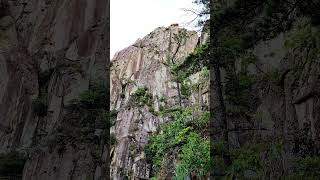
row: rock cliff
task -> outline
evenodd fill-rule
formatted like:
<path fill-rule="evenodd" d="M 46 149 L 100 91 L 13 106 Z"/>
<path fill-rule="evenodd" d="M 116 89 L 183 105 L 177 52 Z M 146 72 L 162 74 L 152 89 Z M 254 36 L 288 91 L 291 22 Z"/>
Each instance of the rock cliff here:
<path fill-rule="evenodd" d="M 109 2 L 97 0 L 91 1 L 82 0 L 44 1 L 32 0 L 28 1 L 20 0 L 14 1 L 0 0 L 0 7 L 0 148 L 0 152 L 4 154 L 16 151 L 23 155 L 26 159 L 22 179 L 28 180 L 57 179 L 105 179 L 105 164 L 108 152 L 104 149 L 104 142 L 99 140 L 95 142 L 82 140 L 79 132 L 90 133 L 86 137 L 94 139 L 102 139 L 102 128 L 98 125 L 88 127 L 84 125 L 80 126 L 81 118 L 75 110 L 70 108 L 80 104 L 75 102 L 83 93 L 93 91 L 92 87 L 98 82 L 107 86 L 108 49 L 109 43 L 107 18 L 109 9 Z M 107 106 L 100 109 L 108 109 Z"/>
<path fill-rule="evenodd" d="M 111 176 L 115 179 L 122 179 L 126 177 L 130 179 L 147 179 L 151 178 L 151 164 L 147 162 L 145 152 L 145 147 L 151 135 L 159 129 L 159 125 L 172 119 L 167 116 L 157 114 L 165 107 L 177 107 L 181 106 L 186 107 L 192 104 L 204 104 L 208 105 L 208 94 L 204 89 L 199 93 L 194 93 L 189 97 L 180 99 L 179 93 L 178 86 L 170 70 L 169 62 L 173 61 L 178 64 L 183 62 L 200 44 L 200 38 L 196 32 L 192 31 L 188 31 L 176 25 L 172 25 L 169 27 L 159 27 L 142 39 L 138 39 L 134 44 L 116 54 L 112 60 L 111 73 L 111 108 L 115 115 L 115 120 L 114 125 L 111 129 L 111 133 L 115 140 L 111 150 Z M 199 74 L 196 73 L 189 76 L 191 85 L 199 81 Z M 148 102 L 140 102 L 139 95 L 150 98 Z M 178 36 L 182 37 L 179 40 Z"/>
<path fill-rule="evenodd" d="M 166 27 L 160 27 L 115 55 L 109 64 L 108 50 L 109 44 L 108 29 L 109 1 L 85 0 L 0 0 L 0 178 L 13 178 L 26 180 L 69 179 L 81 180 L 124 179 L 170 179 L 174 178 L 205 179 L 210 175 L 241 179 L 273 179 L 294 178 L 318 179 L 319 175 L 320 117 L 320 104 L 319 23 L 315 9 L 300 13 L 309 6 L 300 1 L 293 4 L 286 1 L 283 7 L 275 8 L 280 1 L 261 2 L 257 1 L 248 1 L 254 10 L 243 10 L 241 1 L 235 1 L 235 6 L 218 13 L 216 24 L 219 30 L 211 37 L 215 42 L 208 46 L 208 27 L 199 37 L 197 32 L 185 30 L 176 24 Z M 218 121 L 211 121 L 217 128 L 226 132 L 225 144 L 215 141 L 210 144 L 209 135 L 214 133 L 209 125 L 209 62 L 217 62 L 221 71 L 222 99 L 225 104 L 225 126 L 218 127 Z M 217 117 L 220 112 L 212 106 L 218 103 L 211 96 L 211 118 Z M 278 16 L 273 16 L 272 9 L 279 14 L 287 11 L 282 23 L 276 24 Z M 218 82 L 213 80 L 214 72 L 211 68 L 211 85 Z M 219 17 L 233 21 L 219 21 Z M 110 173 L 107 166 L 110 160 Z M 217 92 L 212 89 L 211 95 Z"/>
<path fill-rule="evenodd" d="M 319 132 L 318 122 L 319 116 L 319 59 L 318 28 L 311 25 L 310 19 L 303 17 L 293 19 L 292 27 L 269 38 L 257 40 L 251 47 L 233 57 L 231 51 L 237 52 L 238 48 L 237 34 L 232 37 L 225 36 L 229 29 L 221 32 L 221 41 L 227 41 L 223 44 L 230 54 L 222 56 L 221 72 L 227 120 L 228 142 L 232 163 L 222 171 L 227 171 L 227 175 L 248 179 L 254 178 L 261 179 L 275 179 L 299 177 L 299 173 L 304 173 L 310 178 L 318 175 L 304 168 L 312 167 L 316 168 L 318 162 Z M 190 84 L 191 94 L 181 97 L 182 81 L 177 84 L 176 77 L 172 72 L 176 64 L 188 64 L 190 59 L 204 41 L 200 40 L 208 35 L 198 38 L 195 33 L 186 31 L 185 42 L 181 45 L 178 37 L 182 30 L 175 26 L 166 28 L 159 28 L 131 46 L 117 53 L 112 61 L 111 74 L 111 108 L 114 114 L 114 125 L 111 129 L 111 135 L 114 139 L 111 152 L 111 174 L 114 179 L 134 178 L 147 179 L 153 177 L 160 179 L 179 177 L 206 177 L 206 174 L 192 171 L 198 167 L 180 163 L 186 151 L 183 147 L 189 140 L 196 144 L 191 138 L 192 133 L 201 122 L 197 119 L 195 107 L 199 105 L 205 110 L 208 103 L 207 86 L 197 86 L 201 80 L 201 71 L 194 71 L 188 74 L 187 80 Z M 164 112 L 178 107 L 191 107 L 192 116 L 183 116 L 186 125 L 179 129 L 180 124 L 179 116 L 172 116 Z M 148 158 L 150 140 L 153 148 L 153 165 Z M 211 144 L 215 153 L 219 153 L 223 148 L 215 150 L 218 141 Z M 208 128 L 204 126 L 201 134 L 205 136 Z M 184 172 L 180 168 L 183 164 L 185 169 L 189 168 L 190 172 Z M 162 139 L 160 138 L 174 136 L 176 139 Z M 214 164 L 217 170 L 224 165 Z M 177 137 L 184 139 L 175 144 Z M 219 159 L 215 159 L 216 163 L 221 163 Z M 178 135 L 169 134 L 178 132 Z M 195 153 L 193 148 L 193 158 Z"/>

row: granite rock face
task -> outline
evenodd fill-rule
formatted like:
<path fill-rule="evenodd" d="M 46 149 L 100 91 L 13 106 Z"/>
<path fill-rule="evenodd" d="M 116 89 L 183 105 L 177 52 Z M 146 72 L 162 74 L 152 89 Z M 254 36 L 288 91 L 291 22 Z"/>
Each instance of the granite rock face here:
<path fill-rule="evenodd" d="M 179 106 L 178 101 L 178 96 L 177 85 L 172 76 L 168 63 L 173 57 L 177 63 L 184 61 L 187 56 L 194 51 L 197 46 L 201 43 L 200 38 L 196 32 L 183 29 L 174 24 L 169 27 L 159 27 L 142 39 L 138 39 L 135 44 L 117 53 L 112 60 L 110 89 L 111 93 L 111 109 L 117 111 L 117 117 L 114 129 L 114 133 L 117 143 L 112 147 L 111 154 L 111 176 L 115 179 L 121 179 L 125 177 L 132 179 L 150 179 L 150 164 L 146 163 L 146 158 L 144 152 L 144 148 L 147 143 L 150 136 L 156 131 L 160 124 L 171 120 L 170 117 L 160 116 L 155 115 L 155 112 L 159 111 L 164 104 L 161 99 L 166 99 L 166 106 L 171 107 Z M 132 100 L 134 92 L 141 87 L 146 87 L 147 92 L 151 93 L 152 101 L 151 105 L 135 106 Z M 186 106 L 191 103 L 195 103 L 199 102 L 199 93 L 193 93 L 190 98 L 182 100 L 182 106 Z M 184 42 L 180 43 L 174 37 L 181 33 L 185 33 Z M 202 100 L 207 104 L 208 98 L 207 90 L 203 90 L 204 93 L 200 95 Z M 196 83 L 199 75 L 195 74 L 190 77 L 191 83 Z"/>
<path fill-rule="evenodd" d="M 106 81 L 109 43 L 107 19 L 109 2 L 97 0 L 89 1 L 85 0 L 41 1 L 36 0 L 24 1 L 13 1 L 1 0 L 0 5 L 0 140 L 0 152 L 5 153 L 16 150 L 24 153 L 28 156 L 23 175 L 23 179 L 29 180 L 46 179 L 103 179 L 103 171 L 103 166 L 104 145 L 99 143 L 94 146 L 84 142 L 79 144 L 66 140 L 62 144 L 56 139 L 58 136 L 57 127 L 65 121 L 68 114 L 66 107 L 70 104 L 70 100 L 77 99 L 81 93 L 88 89 L 91 83 L 97 81 Z M 38 98 L 45 102 L 47 109 L 46 113 L 39 116 L 33 104 Z M 96 151 L 102 160 L 97 162 L 92 155 Z"/>

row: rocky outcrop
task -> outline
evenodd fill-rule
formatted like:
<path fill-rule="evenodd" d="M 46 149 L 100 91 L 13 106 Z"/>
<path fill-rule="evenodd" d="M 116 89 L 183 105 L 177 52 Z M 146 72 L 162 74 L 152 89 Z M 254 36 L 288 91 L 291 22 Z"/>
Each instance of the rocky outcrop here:
<path fill-rule="evenodd" d="M 116 144 L 112 147 L 111 154 L 111 176 L 115 179 L 121 179 L 125 177 L 132 179 L 146 179 L 150 178 L 151 164 L 146 163 L 146 158 L 144 152 L 144 148 L 151 134 L 157 130 L 161 124 L 172 119 L 156 114 L 161 110 L 163 106 L 174 107 L 179 106 L 178 102 L 179 100 L 177 88 L 177 84 L 174 80 L 170 71 L 169 62 L 173 59 L 178 63 L 183 62 L 188 55 L 193 52 L 200 42 L 200 39 L 195 31 L 187 31 L 175 25 L 169 27 L 159 27 L 142 39 L 138 39 L 135 44 L 117 53 L 112 60 L 111 73 L 111 109 L 118 111 L 113 133 L 116 139 Z M 151 103 L 136 106 L 135 91 L 145 88 L 143 92 L 150 93 Z M 183 106 L 200 101 L 199 94 L 194 92 L 190 98 L 181 100 Z M 190 77 L 191 84 L 198 82 L 199 74 L 196 74 Z M 204 91 L 200 94 L 202 101 L 208 101 L 208 94 Z M 183 34 L 183 44 L 175 38 L 178 34 Z"/>
<path fill-rule="evenodd" d="M 304 156 L 318 154 L 319 140 L 319 102 L 318 98 L 319 92 L 319 77 L 320 73 L 319 64 L 319 57 L 316 52 L 319 50 L 319 46 L 315 45 L 317 28 L 311 26 L 306 18 L 297 18 L 294 23 L 293 28 L 269 40 L 259 42 L 250 50 L 256 58 L 253 62 L 247 64 L 241 60 L 237 60 L 234 65 L 237 72 L 240 73 L 244 68 L 247 73 L 247 78 L 254 78 L 250 87 L 250 91 L 246 92 L 246 96 L 250 101 L 246 106 L 250 107 L 246 112 L 238 112 L 234 110 L 230 110 L 228 117 L 230 121 L 229 127 L 232 131 L 228 134 L 232 148 L 238 148 L 245 144 L 262 141 L 270 143 L 274 146 L 279 144 L 284 147 L 277 155 L 277 157 L 270 157 L 270 151 L 264 151 L 263 158 L 264 173 L 263 178 L 268 179 L 281 179 L 284 173 L 289 173 L 292 166 L 292 157 L 301 155 Z M 303 38 L 297 35 L 304 31 Z"/>
<path fill-rule="evenodd" d="M 87 142 L 77 143 L 64 139 L 63 143 L 56 138 L 65 136 L 56 129 L 61 126 L 70 114 L 67 109 L 72 99 L 79 99 L 80 94 L 89 89 L 92 83 L 100 80 L 106 85 L 109 40 L 107 22 L 109 2 L 96 0 L 92 1 L 75 0 L 57 1 L 5 1 L 0 1 L 0 98 L 0 152 L 5 153 L 15 150 L 23 152 L 28 156 L 23 175 L 23 179 L 97 179 L 106 178 L 104 164 L 107 158 L 103 143 L 97 143 L 93 145 Z M 72 126 L 65 127 L 72 130 Z M 93 157 L 94 152 L 99 155 Z M 98 157 L 99 161 L 94 160 Z"/>

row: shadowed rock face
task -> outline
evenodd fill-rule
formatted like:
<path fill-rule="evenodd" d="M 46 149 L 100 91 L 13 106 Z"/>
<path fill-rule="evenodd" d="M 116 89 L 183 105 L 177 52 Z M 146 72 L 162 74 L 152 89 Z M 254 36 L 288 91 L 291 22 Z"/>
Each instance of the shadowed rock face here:
<path fill-rule="evenodd" d="M 5 1 L 0 2 L 0 153 L 16 150 L 23 152 L 29 156 L 22 176 L 24 180 L 57 179 L 98 179 L 105 173 L 103 169 L 106 159 L 104 145 L 99 143 L 94 146 L 85 142 L 77 143 L 66 140 L 61 145 L 57 139 L 57 127 L 65 121 L 68 113 L 65 107 L 69 105 L 70 100 L 78 98 L 80 93 L 88 89 L 90 83 L 99 80 L 106 81 L 109 41 L 107 29 L 107 19 L 109 2 L 97 0 L 89 1 L 85 0 L 41 1 L 37 0 L 23 1 Z M 31 103 L 39 96 L 46 100 L 47 112 L 45 116 L 37 116 Z M 93 152 L 97 153 L 102 161 L 96 161 Z M 58 142 L 49 144 L 48 142 Z"/>
<path fill-rule="evenodd" d="M 172 77 L 167 61 L 173 57 L 178 62 L 182 62 L 189 54 L 193 52 L 200 40 L 196 32 L 190 31 L 186 31 L 185 41 L 177 50 L 178 44 L 174 37 L 184 30 L 175 25 L 167 28 L 163 27 L 159 27 L 142 39 L 138 39 L 135 44 L 121 51 L 116 53 L 112 61 L 111 72 L 111 82 L 110 86 L 111 96 L 111 108 L 118 111 L 116 123 L 111 132 L 115 134 L 117 141 L 116 145 L 111 148 L 111 176 L 115 179 L 121 179 L 126 176 L 131 179 L 140 178 L 144 179 L 149 178 L 150 166 L 146 161 L 144 152 L 144 148 L 151 134 L 156 131 L 160 124 L 170 120 L 170 117 L 157 116 L 152 113 L 151 107 L 146 105 L 139 107 L 133 105 L 131 99 L 133 94 L 138 87 L 147 87 L 152 96 L 152 105 L 154 111 L 159 111 L 160 105 L 163 105 L 159 98 L 164 97 L 167 99 L 166 106 L 171 107 L 178 106 L 178 96 L 176 84 Z M 183 101 L 183 106 L 193 102 L 194 97 Z M 205 94 L 204 99 L 208 100 Z M 194 96 L 199 95 L 195 92 Z"/>

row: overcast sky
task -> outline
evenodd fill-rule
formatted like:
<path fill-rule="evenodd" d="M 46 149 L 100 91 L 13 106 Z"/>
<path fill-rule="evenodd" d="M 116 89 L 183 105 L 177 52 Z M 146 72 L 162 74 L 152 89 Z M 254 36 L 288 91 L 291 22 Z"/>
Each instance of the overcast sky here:
<path fill-rule="evenodd" d="M 168 26 L 174 23 L 178 23 L 183 26 L 189 29 L 193 29 L 194 25 L 186 26 L 186 23 L 190 22 L 195 16 L 182 10 L 184 8 L 193 9 L 198 7 L 191 2 L 194 0 L 111 0 L 111 14 L 110 18 L 111 22 L 110 29 L 111 30 L 110 34 L 111 38 L 110 49 L 110 56 L 112 59 L 116 52 L 121 50 L 127 47 L 135 42 L 139 38 L 143 37 L 158 27 L 163 26 Z"/>

